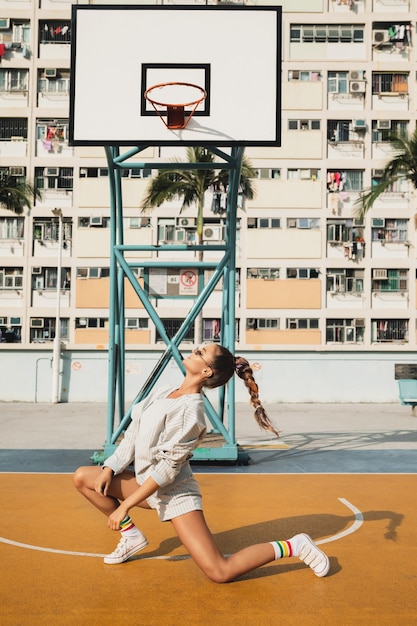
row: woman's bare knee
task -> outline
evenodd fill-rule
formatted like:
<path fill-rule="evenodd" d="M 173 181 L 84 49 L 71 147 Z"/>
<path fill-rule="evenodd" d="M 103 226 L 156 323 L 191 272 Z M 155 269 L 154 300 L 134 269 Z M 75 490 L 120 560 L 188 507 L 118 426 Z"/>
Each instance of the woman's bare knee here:
<path fill-rule="evenodd" d="M 73 473 L 73 478 L 74 485 L 78 491 L 86 487 L 91 488 L 93 487 L 93 484 L 99 468 L 88 466 L 81 466 Z M 94 473 L 94 478 L 92 477 Z"/>

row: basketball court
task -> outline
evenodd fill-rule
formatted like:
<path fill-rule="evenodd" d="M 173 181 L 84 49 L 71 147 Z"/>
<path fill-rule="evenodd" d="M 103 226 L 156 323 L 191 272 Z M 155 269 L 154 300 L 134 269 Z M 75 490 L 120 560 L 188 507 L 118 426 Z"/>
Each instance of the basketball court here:
<path fill-rule="evenodd" d="M 63 449 L 62 441 L 74 436 L 74 419 L 65 422 L 63 413 L 73 407 L 55 406 L 53 423 L 58 437 L 49 447 L 35 435 L 49 437 L 52 431 L 43 424 L 50 416 L 46 407 L 25 407 L 12 423 L 9 413 L 16 407 L 4 407 L 0 487 L 3 503 L 0 527 L 0 593 L 2 626 L 85 626 L 106 625 L 183 626 L 255 624 L 262 626 L 281 624 L 417 625 L 417 543 L 415 462 L 405 452 L 415 453 L 415 420 L 400 431 L 394 417 L 389 423 L 390 433 L 411 445 L 407 450 L 378 446 L 378 458 L 367 452 L 361 456 L 360 471 L 333 432 L 319 446 L 308 440 L 304 449 L 294 442 L 256 442 L 246 446 L 252 461 L 248 466 L 199 464 L 195 469 L 202 491 L 207 521 L 226 555 L 249 544 L 288 538 L 301 531 L 310 534 L 330 555 L 331 573 L 322 580 L 296 558 L 277 561 L 222 586 L 211 582 L 199 571 L 177 539 L 170 524 L 160 524 L 154 512 L 132 511 L 133 519 L 150 540 L 149 547 L 122 565 L 104 565 L 103 555 L 112 551 L 119 537 L 107 529 L 105 518 L 77 493 L 72 484 L 71 471 L 91 458 L 78 432 L 75 445 Z M 212 6 L 208 7 L 73 6 L 73 27 L 70 132 L 72 145 L 139 146 L 209 146 L 219 154 L 217 147 L 278 146 L 280 139 L 280 7 Z M 179 362 L 179 340 L 166 344 Z M 22 444 L 30 416 L 31 440 L 25 450 Z M 233 257 L 228 268 L 234 293 Z M 114 172 L 121 166 L 117 156 L 111 163 Z M 9 446 L 4 443 L 12 430 L 15 437 Z M 234 345 L 234 334 L 220 338 Z M 235 326 L 232 301 L 229 327 Z M 82 428 L 89 422 L 82 412 Z M 395 440 L 384 435 L 388 447 Z"/>
<path fill-rule="evenodd" d="M 275 562 L 223 586 L 207 581 L 178 541 L 170 524 L 158 522 L 155 512 L 135 510 L 131 515 L 150 540 L 147 548 L 123 565 L 104 565 L 102 555 L 113 550 L 119 535 L 108 530 L 104 518 L 73 489 L 71 472 L 79 464 L 89 464 L 93 445 L 104 432 L 105 405 L 1 405 L 0 410 L 1 439 L 4 447 L 0 456 L 0 488 L 4 502 L 0 527 L 0 593 L 2 625 L 86 625 L 124 623 L 128 625 L 203 625 L 209 620 L 222 626 L 257 623 L 261 626 L 281 624 L 405 625 L 417 624 L 416 569 L 417 534 L 416 515 L 417 476 L 416 471 L 417 423 L 406 407 L 394 406 L 319 405 L 270 406 L 283 433 L 279 441 L 262 440 L 248 407 L 238 406 L 238 437 L 250 455 L 249 466 L 200 464 L 193 468 L 201 486 L 207 520 L 223 551 L 228 554 L 252 543 L 288 537 L 303 530 L 311 535 L 329 555 L 331 564 L 330 575 L 321 580 L 296 558 Z M 19 427 L 11 432 L 11 421 Z M 36 432 L 29 427 L 36 421 Z"/>

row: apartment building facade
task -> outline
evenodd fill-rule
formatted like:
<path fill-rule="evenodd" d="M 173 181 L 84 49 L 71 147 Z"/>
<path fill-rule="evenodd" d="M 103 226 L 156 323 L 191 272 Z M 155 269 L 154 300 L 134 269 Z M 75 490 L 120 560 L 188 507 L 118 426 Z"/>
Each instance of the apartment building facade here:
<path fill-rule="evenodd" d="M 417 220 L 415 191 L 407 181 L 402 181 L 382 195 L 364 220 L 359 219 L 355 203 L 362 192 L 380 179 L 383 166 L 393 155 L 388 137 L 391 131 L 414 130 L 417 118 L 416 37 L 417 0 L 283 0 L 282 67 L 282 147 L 250 147 L 245 151 L 257 173 L 255 200 L 243 201 L 238 213 L 236 308 L 236 336 L 239 349 L 275 351 L 415 351 L 417 346 L 416 322 Z M 18 216 L 0 208 L 0 348 L 50 349 L 55 334 L 57 299 L 63 350 L 108 348 L 110 211 L 107 163 L 102 147 L 71 147 L 68 142 L 71 29 L 71 3 L 59 0 L 0 0 L 0 167 L 10 175 L 31 180 L 43 194 L 30 211 Z M 178 201 L 144 213 L 140 207 L 149 179 L 158 172 L 151 169 L 125 171 L 123 181 L 125 244 L 195 241 L 196 213 L 192 208 L 180 213 Z M 138 280 L 147 285 L 169 335 L 173 336 L 187 312 L 194 292 L 181 290 L 181 270 L 149 272 L 136 268 Z M 126 284 L 126 349 L 143 350 L 162 343 L 131 286 Z M 206 193 L 204 239 L 211 242 L 224 240 L 225 204 L 223 195 L 215 191 Z M 220 330 L 221 284 L 204 307 L 204 339 L 216 340 Z M 177 149 L 150 147 L 140 156 L 148 161 L 178 157 Z M 177 251 L 173 259 L 190 259 Z"/>

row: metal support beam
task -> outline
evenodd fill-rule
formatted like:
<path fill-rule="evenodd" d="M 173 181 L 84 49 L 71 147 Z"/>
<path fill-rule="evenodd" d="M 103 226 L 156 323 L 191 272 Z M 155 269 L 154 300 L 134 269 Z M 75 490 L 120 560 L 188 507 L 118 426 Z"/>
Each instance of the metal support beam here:
<path fill-rule="evenodd" d="M 179 347 L 181 343 L 218 283 L 223 279 L 223 294 L 220 342 L 233 353 L 235 344 L 236 225 L 239 184 L 244 147 L 233 147 L 230 154 L 217 148 L 207 148 L 222 160 L 211 163 L 170 162 L 166 163 L 132 162 L 128 160 L 148 147 L 139 146 L 121 154 L 118 146 L 106 147 L 110 185 L 110 288 L 108 396 L 107 431 L 104 450 L 93 454 L 94 463 L 102 463 L 116 448 L 118 439 L 130 422 L 132 407 L 147 396 L 172 358 L 184 374 L 184 368 Z M 230 170 L 226 215 L 225 244 L 199 244 L 126 245 L 123 240 L 123 221 L 122 170 L 127 169 L 209 169 Z M 136 267 L 157 268 L 155 267 L 188 267 L 214 270 L 211 278 L 201 289 L 176 335 L 170 338 L 146 290 L 137 281 L 132 269 Z M 125 314 L 124 291 L 125 277 L 129 281 L 165 344 L 165 350 L 148 378 L 143 384 L 129 409 L 125 413 Z M 225 439 L 224 446 L 198 448 L 193 455 L 194 460 L 219 460 L 238 461 L 239 455 L 235 434 L 235 395 L 234 376 L 225 388 L 219 388 L 217 408 L 204 396 L 205 410 L 214 431 Z M 178 262 L 164 259 L 164 253 L 171 253 L 177 250 L 193 253 L 197 251 L 217 251 L 222 253 L 221 260 Z M 148 251 L 159 253 L 157 258 L 140 262 L 126 259 L 125 252 Z M 227 411 L 227 428 L 224 418 Z M 119 419 L 116 425 L 116 414 Z"/>

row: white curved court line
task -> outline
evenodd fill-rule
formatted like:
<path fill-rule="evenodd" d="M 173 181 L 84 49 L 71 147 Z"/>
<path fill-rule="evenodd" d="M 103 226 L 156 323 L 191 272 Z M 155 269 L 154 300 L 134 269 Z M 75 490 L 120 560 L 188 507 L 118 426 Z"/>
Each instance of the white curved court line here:
<path fill-rule="evenodd" d="M 17 547 L 38 551 L 64 555 L 104 558 L 105 554 L 69 551 L 43 547 L 14 541 L 0 536 L 0 542 Z M 364 519 L 363 515 L 359 509 L 358 509 L 347 500 L 343 498 L 338 498 L 338 500 L 353 512 L 355 516 L 355 519 L 351 526 L 345 530 L 332 536 L 315 542 L 318 545 L 338 540 L 358 530 L 363 523 Z M 189 555 L 170 556 L 153 556 L 149 557 L 143 556 L 140 560 L 184 560 L 190 558 Z"/>
<path fill-rule="evenodd" d="M 364 519 L 362 512 L 347 500 L 343 498 L 338 498 L 339 501 L 350 509 L 355 515 L 355 519 L 353 523 L 350 527 L 343 531 L 332 536 L 315 542 L 317 545 L 331 542 L 339 539 L 355 532 L 360 528 L 363 523 Z"/>

